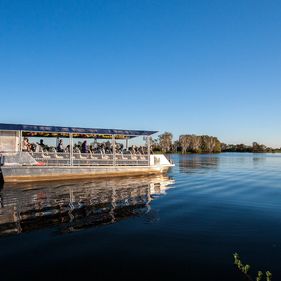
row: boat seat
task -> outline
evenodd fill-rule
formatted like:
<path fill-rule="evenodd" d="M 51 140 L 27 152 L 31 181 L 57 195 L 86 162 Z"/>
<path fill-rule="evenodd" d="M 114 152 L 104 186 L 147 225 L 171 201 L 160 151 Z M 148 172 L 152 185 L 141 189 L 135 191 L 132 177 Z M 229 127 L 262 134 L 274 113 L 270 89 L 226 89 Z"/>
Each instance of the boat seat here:
<path fill-rule="evenodd" d="M 141 154 L 139 156 L 138 154 L 139 160 L 146 160 L 145 156 Z"/>
<path fill-rule="evenodd" d="M 43 151 L 39 152 L 34 152 L 32 153 L 32 157 L 36 159 L 49 159 L 52 158 L 48 155 L 45 155 Z"/>
<path fill-rule="evenodd" d="M 56 150 L 51 153 L 50 154 L 50 158 L 55 159 L 63 159 L 63 156 L 57 154 L 57 151 Z"/>
<path fill-rule="evenodd" d="M 98 155 L 96 155 L 91 152 L 89 154 L 89 158 L 92 159 L 97 160 L 98 158 L 99 160 Z"/>
<path fill-rule="evenodd" d="M 81 152 L 80 151 L 78 152 L 73 154 L 76 160 L 77 159 L 87 159 L 87 156 L 82 156 Z"/>
<path fill-rule="evenodd" d="M 101 154 L 101 159 L 109 159 L 109 156 L 105 154 Z"/>
<path fill-rule="evenodd" d="M 135 154 L 131 154 L 131 158 L 130 156 L 131 160 L 137 160 L 137 156 Z"/>

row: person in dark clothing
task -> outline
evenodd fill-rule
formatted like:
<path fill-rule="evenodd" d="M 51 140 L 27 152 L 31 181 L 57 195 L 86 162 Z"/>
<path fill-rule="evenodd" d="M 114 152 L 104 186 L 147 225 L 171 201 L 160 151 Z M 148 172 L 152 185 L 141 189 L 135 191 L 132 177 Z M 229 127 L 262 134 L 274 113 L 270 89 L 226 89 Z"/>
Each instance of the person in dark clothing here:
<path fill-rule="evenodd" d="M 61 139 L 60 139 L 57 146 L 57 152 L 64 152 L 63 144 L 63 140 Z"/>
<path fill-rule="evenodd" d="M 42 149 L 46 148 L 45 147 L 45 145 L 43 139 L 40 139 L 40 143 L 39 141 L 38 145 L 41 146 Z"/>
<path fill-rule="evenodd" d="M 82 147 L 81 152 L 83 153 L 87 153 L 88 152 L 87 145 L 87 141 L 86 140 L 82 143 Z"/>

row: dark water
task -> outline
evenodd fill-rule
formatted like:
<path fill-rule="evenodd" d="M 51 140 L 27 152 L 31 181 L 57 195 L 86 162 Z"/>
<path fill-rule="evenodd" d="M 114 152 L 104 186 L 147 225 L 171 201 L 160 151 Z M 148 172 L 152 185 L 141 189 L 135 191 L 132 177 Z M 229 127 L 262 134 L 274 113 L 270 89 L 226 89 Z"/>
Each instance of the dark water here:
<path fill-rule="evenodd" d="M 220 155 L 201 155 L 173 156 L 176 166 L 165 176 L 142 177 L 68 182 L 11 185 L 5 184 L 0 192 L 0 280 L 88 280 L 161 280 L 165 279 L 176 280 L 246 280 L 233 266 L 232 253 L 236 251 L 240 253 L 242 260 L 250 264 L 253 275 L 258 270 L 269 270 L 273 272 L 273 280 L 281 280 L 281 154 L 222 154 Z"/>

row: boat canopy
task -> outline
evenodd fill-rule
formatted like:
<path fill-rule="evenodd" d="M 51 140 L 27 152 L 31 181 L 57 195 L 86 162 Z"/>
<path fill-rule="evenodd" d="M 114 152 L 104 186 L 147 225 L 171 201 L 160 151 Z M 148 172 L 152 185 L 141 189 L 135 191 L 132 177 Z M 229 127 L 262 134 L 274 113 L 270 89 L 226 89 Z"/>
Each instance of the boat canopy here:
<path fill-rule="evenodd" d="M 117 139 L 128 139 L 133 138 L 139 136 L 148 136 L 158 132 L 156 131 L 133 130 L 111 129 L 90 128 L 70 127 L 53 126 L 39 125 L 12 124 L 0 123 L 0 131 L 21 131 L 23 136 L 34 137 L 69 137 L 70 135 L 75 138 L 88 138 L 107 139 L 111 139 L 113 135 Z"/>

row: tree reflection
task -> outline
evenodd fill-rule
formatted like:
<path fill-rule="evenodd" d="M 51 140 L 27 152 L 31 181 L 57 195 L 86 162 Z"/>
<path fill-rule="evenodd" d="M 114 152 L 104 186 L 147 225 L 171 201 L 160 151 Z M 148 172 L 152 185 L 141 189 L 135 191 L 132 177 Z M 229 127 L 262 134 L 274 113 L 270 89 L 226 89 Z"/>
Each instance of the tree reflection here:
<path fill-rule="evenodd" d="M 189 173 L 191 173 L 200 169 L 202 171 L 210 169 L 216 169 L 219 163 L 220 158 L 215 155 L 208 155 L 210 154 L 204 155 L 197 155 L 194 154 L 190 155 L 181 155 L 179 158 L 179 168 L 180 172 Z"/>

